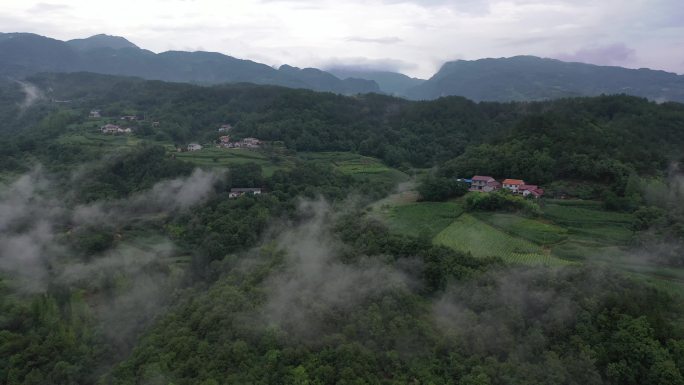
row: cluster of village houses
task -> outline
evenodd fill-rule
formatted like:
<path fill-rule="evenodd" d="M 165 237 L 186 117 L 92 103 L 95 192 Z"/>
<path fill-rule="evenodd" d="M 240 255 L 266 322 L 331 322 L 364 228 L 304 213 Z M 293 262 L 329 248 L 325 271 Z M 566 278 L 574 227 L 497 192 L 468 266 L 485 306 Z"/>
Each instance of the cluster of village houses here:
<path fill-rule="evenodd" d="M 261 145 L 261 141 L 258 139 L 250 137 L 249 138 L 245 138 L 239 141 L 231 141 L 231 136 L 221 136 L 219 139 L 218 147 L 223 148 L 259 148 Z"/>
<path fill-rule="evenodd" d="M 126 128 L 113 124 L 109 123 L 100 127 L 100 131 L 104 134 L 129 134 L 133 132 L 133 128 L 127 127 Z M 133 115 L 127 115 L 125 116 L 121 116 L 120 119 L 122 121 L 126 121 L 130 122 L 140 120 L 144 120 L 144 117 L 137 116 Z M 88 117 L 97 119 L 102 117 L 100 110 L 91 110 Z M 156 123 L 158 126 L 158 122 L 153 122 L 153 126 Z"/>
<path fill-rule="evenodd" d="M 242 148 L 253 149 L 261 147 L 262 142 L 256 138 L 250 137 L 237 141 L 233 141 L 230 135 L 221 135 L 217 141 L 217 148 Z M 233 129 L 232 125 L 228 124 L 222 124 L 218 129 L 218 133 L 229 133 Z M 196 151 L 200 150 L 204 147 L 197 143 L 191 143 L 186 147 L 188 151 Z"/>
<path fill-rule="evenodd" d="M 247 148 L 252 149 L 261 147 L 261 141 L 255 138 L 245 138 L 239 141 L 231 141 L 230 136 L 220 136 L 217 147 L 220 148 Z M 187 151 L 197 151 L 202 150 L 203 146 L 197 143 L 191 143 L 186 146 Z"/>
<path fill-rule="evenodd" d="M 250 137 L 237 141 L 233 141 L 229 135 L 221 135 L 217 142 L 217 147 L 222 148 L 242 148 L 253 149 L 261 147 L 261 141 L 256 138 Z M 102 134 L 128 134 L 133 132 L 133 128 L 127 127 L 126 128 L 113 124 L 109 123 L 100 127 Z M 197 143 L 191 143 L 183 148 L 179 148 L 178 151 L 198 151 L 203 149 L 203 146 Z M 144 116 L 130 115 L 120 116 L 121 121 L 131 122 L 144 120 Z M 218 133 L 228 133 L 234 128 L 229 124 L 223 124 L 218 129 Z M 89 118 L 102 118 L 100 110 L 91 110 L 89 114 Z M 156 121 L 151 123 L 153 127 L 158 127 L 160 123 Z"/>
<path fill-rule="evenodd" d="M 121 127 L 117 125 L 111 124 L 107 124 L 103 126 L 100 129 L 103 134 L 127 134 L 132 133 L 132 129 L 130 127 L 124 128 Z"/>
<path fill-rule="evenodd" d="M 469 190 L 479 192 L 492 192 L 503 188 L 508 190 L 515 194 L 519 194 L 526 197 L 531 196 L 535 198 L 539 198 L 544 194 L 544 190 L 535 185 L 526 184 L 523 180 L 517 179 L 505 179 L 501 182 L 499 182 L 490 176 L 486 176 L 476 175 L 471 178 L 462 180 L 470 185 Z"/>
<path fill-rule="evenodd" d="M 258 148 L 261 146 L 261 142 L 259 139 L 251 137 L 243 139 L 239 141 L 232 141 L 230 135 L 223 135 L 219 137 L 217 147 L 222 148 Z M 218 132 L 225 134 L 231 132 L 233 128 L 231 124 L 223 124 L 218 128 Z"/>

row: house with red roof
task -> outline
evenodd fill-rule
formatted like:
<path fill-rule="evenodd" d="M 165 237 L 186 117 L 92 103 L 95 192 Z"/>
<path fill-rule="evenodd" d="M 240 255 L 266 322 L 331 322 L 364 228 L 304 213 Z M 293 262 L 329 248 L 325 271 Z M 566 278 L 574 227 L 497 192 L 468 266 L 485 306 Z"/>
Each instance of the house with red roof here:
<path fill-rule="evenodd" d="M 539 198 L 540 197 L 544 194 L 544 190 L 540 188 L 536 185 L 523 185 L 518 187 L 518 192 L 521 194 L 526 197 L 531 195 L 535 198 Z"/>
<path fill-rule="evenodd" d="M 502 183 L 503 188 L 507 189 L 514 193 L 518 193 L 520 186 L 526 185 L 524 184 L 526 183 L 522 180 L 516 179 L 505 179 Z"/>
<path fill-rule="evenodd" d="M 484 176 L 476 175 L 471 180 L 471 185 L 469 191 L 490 192 L 498 190 L 502 188 L 506 189 L 515 194 L 520 194 L 526 197 L 531 195 L 536 198 L 538 198 L 544 194 L 544 190 L 535 185 L 528 185 L 523 180 L 517 179 L 505 179 L 500 183 L 490 176 Z"/>

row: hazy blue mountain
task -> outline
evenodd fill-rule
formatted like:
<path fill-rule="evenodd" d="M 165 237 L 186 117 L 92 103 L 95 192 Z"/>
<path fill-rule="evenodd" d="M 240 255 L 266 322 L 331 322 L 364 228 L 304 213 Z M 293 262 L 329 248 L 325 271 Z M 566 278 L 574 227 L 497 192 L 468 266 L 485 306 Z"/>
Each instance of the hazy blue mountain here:
<path fill-rule="evenodd" d="M 276 69 L 267 65 L 212 52 L 195 52 L 169 51 L 158 54 L 138 47 L 122 37 L 101 35 L 66 42 L 28 33 L 1 33 L 0 38 L 0 77 L 20 78 L 39 72 L 77 72 L 84 71 L 104 74 L 134 76 L 149 79 L 202 84 L 245 83 L 265 84 L 346 94 L 381 92 L 411 99 L 426 100 L 453 95 L 463 96 L 476 101 L 532 101 L 577 96 L 594 96 L 602 94 L 628 94 L 660 101 L 684 101 L 684 76 L 656 70 L 601 66 L 528 56 L 470 61 L 461 60 L 446 63 L 430 80 L 415 79 L 395 72 L 362 70 L 353 68 L 337 68 L 327 72 L 313 68 L 302 69 L 286 65 Z"/>
<path fill-rule="evenodd" d="M 361 93 L 380 92 L 381 88 L 376 82 L 359 78 L 341 79 L 328 72 L 313 68 L 306 68 L 302 69 L 287 65 L 283 65 L 279 68 L 279 72 L 285 74 L 289 77 L 295 78 L 311 86 L 313 90 L 320 91 L 327 91 L 333 89 L 342 89 L 344 94 L 355 93 Z"/>
<path fill-rule="evenodd" d="M 319 70 L 309 69 L 300 70 L 293 67 L 282 70 L 277 70 L 267 65 L 212 52 L 192 52 L 170 51 L 157 54 L 140 48 L 122 37 L 103 35 L 97 35 L 84 39 L 71 40 L 66 42 L 28 33 L 9 33 L 0 35 L 0 76 L 21 77 L 40 72 L 76 72 L 85 71 L 104 74 L 134 76 L 147 79 L 204 84 L 237 83 L 239 82 L 276 85 L 348 94 L 379 92 L 378 85 L 371 81 L 361 80 L 341 80 L 330 74 Z"/>
<path fill-rule="evenodd" d="M 75 48 L 81 50 L 89 50 L 99 48 L 110 48 L 114 49 L 129 48 L 139 48 L 137 46 L 126 39 L 122 37 L 103 34 L 99 34 L 83 39 L 75 39 L 67 41 L 66 43 Z"/>
<path fill-rule="evenodd" d="M 73 48 L 65 42 L 29 33 L 5 33 L 0 38 L 0 75 L 21 76 L 37 72 L 51 71 L 60 72 L 69 71 L 78 65 L 78 56 Z"/>
<path fill-rule="evenodd" d="M 413 78 L 400 73 L 387 71 L 367 70 L 348 68 L 329 68 L 326 70 L 341 79 L 356 78 L 375 81 L 379 86 L 382 92 L 393 95 L 402 96 L 406 94 L 408 90 L 421 84 L 426 81 L 423 79 Z"/>
<path fill-rule="evenodd" d="M 634 69 L 567 62 L 530 56 L 517 56 L 517 57 L 469 61 L 461 60 L 446 63 L 432 78 L 408 91 L 404 96 L 414 99 L 433 99 L 444 96 L 458 95 L 477 101 L 530 101 L 575 96 L 593 96 L 603 94 L 617 94 L 624 93 L 660 101 L 670 100 L 684 102 L 684 76 L 666 72 L 647 69 Z"/>

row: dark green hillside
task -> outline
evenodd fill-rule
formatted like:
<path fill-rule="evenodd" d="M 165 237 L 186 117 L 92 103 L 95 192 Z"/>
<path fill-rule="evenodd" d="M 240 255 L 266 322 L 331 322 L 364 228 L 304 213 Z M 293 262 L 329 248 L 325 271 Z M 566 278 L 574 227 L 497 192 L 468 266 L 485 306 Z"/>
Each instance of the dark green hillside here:
<path fill-rule="evenodd" d="M 625 194 L 631 173 L 647 177 L 660 176 L 670 163 L 681 159 L 682 154 L 680 146 L 684 141 L 684 108 L 679 104 L 665 104 L 659 105 L 640 99 L 624 96 L 605 97 L 561 100 L 550 103 L 539 103 L 526 106 L 526 114 L 494 141 L 469 148 L 461 155 L 446 163 L 443 168 L 444 174 L 464 177 L 482 173 L 499 177 L 513 176 L 543 184 L 559 180 L 579 180 L 590 181 L 603 185 L 611 185 L 616 193 Z"/>
<path fill-rule="evenodd" d="M 579 383 L 600 384 L 682 383 L 682 376 L 677 368 L 682 341 L 672 339 L 673 331 L 663 333 L 668 322 L 657 308 L 676 317 L 677 310 L 667 297 L 611 275 L 597 276 L 585 270 L 558 272 L 549 269 L 496 272 L 465 280 L 433 299 L 400 287 L 380 292 L 350 307 L 340 306 L 322 296 L 313 295 L 304 301 L 289 304 L 288 316 L 310 328 L 304 335 L 287 323 L 268 326 L 259 313 L 269 304 L 268 277 L 283 275 L 282 255 L 262 253 L 259 264 L 246 271 L 232 269 L 204 293 L 198 293 L 182 303 L 152 329 L 132 355 L 113 372 L 111 384 L 129 384 L 153 380 L 179 384 L 254 383 L 272 384 L 333 383 L 403 384 L 411 382 L 441 384 Z M 467 271 L 458 260 L 454 260 L 452 267 Z M 387 253 L 389 244 L 382 243 L 378 251 Z M 412 249 L 408 243 L 394 246 Z M 435 254 L 423 246 L 421 252 Z M 447 258 L 450 254 L 442 252 L 439 258 Z"/>
<path fill-rule="evenodd" d="M 39 76 L 28 79 L 52 99 L 73 100 L 69 106 L 84 115 L 92 108 L 100 109 L 109 117 L 135 112 L 164 123 L 156 130 L 147 132 L 155 138 L 173 143 L 208 142 L 217 139 L 216 127 L 227 122 L 235 123 L 234 135 L 241 137 L 253 136 L 267 141 L 281 141 L 290 149 L 298 151 L 352 151 L 382 159 L 389 165 L 397 167 L 430 167 L 454 158 L 444 168 L 445 174 L 468 177 L 478 172 L 498 177 L 516 176 L 539 184 L 561 179 L 584 180 L 609 185 L 619 182 L 613 191 L 623 195 L 627 176 L 633 173 L 643 176 L 659 176 L 669 163 L 679 159 L 684 141 L 684 106 L 675 103 L 657 104 L 629 96 L 609 96 L 517 104 L 477 103 L 454 97 L 428 102 L 411 102 L 374 94 L 352 97 L 265 86 L 235 85 L 204 87 L 89 74 L 80 74 Z"/>

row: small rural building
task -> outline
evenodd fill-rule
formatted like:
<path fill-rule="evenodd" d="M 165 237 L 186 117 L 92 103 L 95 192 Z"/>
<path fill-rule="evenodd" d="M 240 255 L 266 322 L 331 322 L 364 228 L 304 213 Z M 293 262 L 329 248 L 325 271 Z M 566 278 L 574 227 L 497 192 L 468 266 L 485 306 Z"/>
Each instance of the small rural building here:
<path fill-rule="evenodd" d="M 239 141 L 232 142 L 230 136 L 221 136 L 219 139 L 219 147 L 228 148 L 248 148 L 252 149 L 260 147 L 262 142 L 256 138 L 245 138 Z"/>
<path fill-rule="evenodd" d="M 101 127 L 101 132 L 105 134 L 129 134 L 133 132 L 133 131 L 130 127 L 126 128 L 123 128 L 119 126 L 111 124 L 107 124 Z"/>
<path fill-rule="evenodd" d="M 230 192 L 229 193 L 229 197 L 230 199 L 234 199 L 246 194 L 252 195 L 254 196 L 263 194 L 262 193 L 262 189 L 260 188 L 231 188 Z"/>
<path fill-rule="evenodd" d="M 198 151 L 202 149 L 203 148 L 200 144 L 194 143 L 190 143 L 192 144 L 188 144 L 187 149 L 189 151 Z"/>
<path fill-rule="evenodd" d="M 120 128 L 119 126 L 111 124 L 107 124 L 103 126 L 100 129 L 102 133 L 117 133 Z"/>
<path fill-rule="evenodd" d="M 259 139 L 251 137 L 247 137 L 249 138 L 244 138 L 241 142 L 243 146 L 243 147 L 252 148 L 256 148 L 260 146 L 261 145 L 261 141 Z"/>
<path fill-rule="evenodd" d="M 232 126 L 231 124 L 223 124 L 218 128 L 218 132 L 227 132 L 231 131 L 233 127 Z"/>
<path fill-rule="evenodd" d="M 100 110 L 91 110 L 89 114 L 89 118 L 100 118 L 101 116 Z"/>
<path fill-rule="evenodd" d="M 501 188 L 501 184 L 494 179 L 493 177 L 489 176 L 481 176 L 477 175 L 470 179 L 472 180 L 470 191 L 490 192 L 497 190 Z"/>
<path fill-rule="evenodd" d="M 522 180 L 516 179 L 505 179 L 502 183 L 503 188 L 509 190 L 514 193 L 518 193 L 520 186 L 526 185 L 524 184 L 526 183 Z"/>
<path fill-rule="evenodd" d="M 539 198 L 540 197 L 544 194 L 544 190 L 540 188 L 536 185 L 523 185 L 518 188 L 518 193 L 519 193 L 526 197 L 531 195 L 535 198 Z"/>

